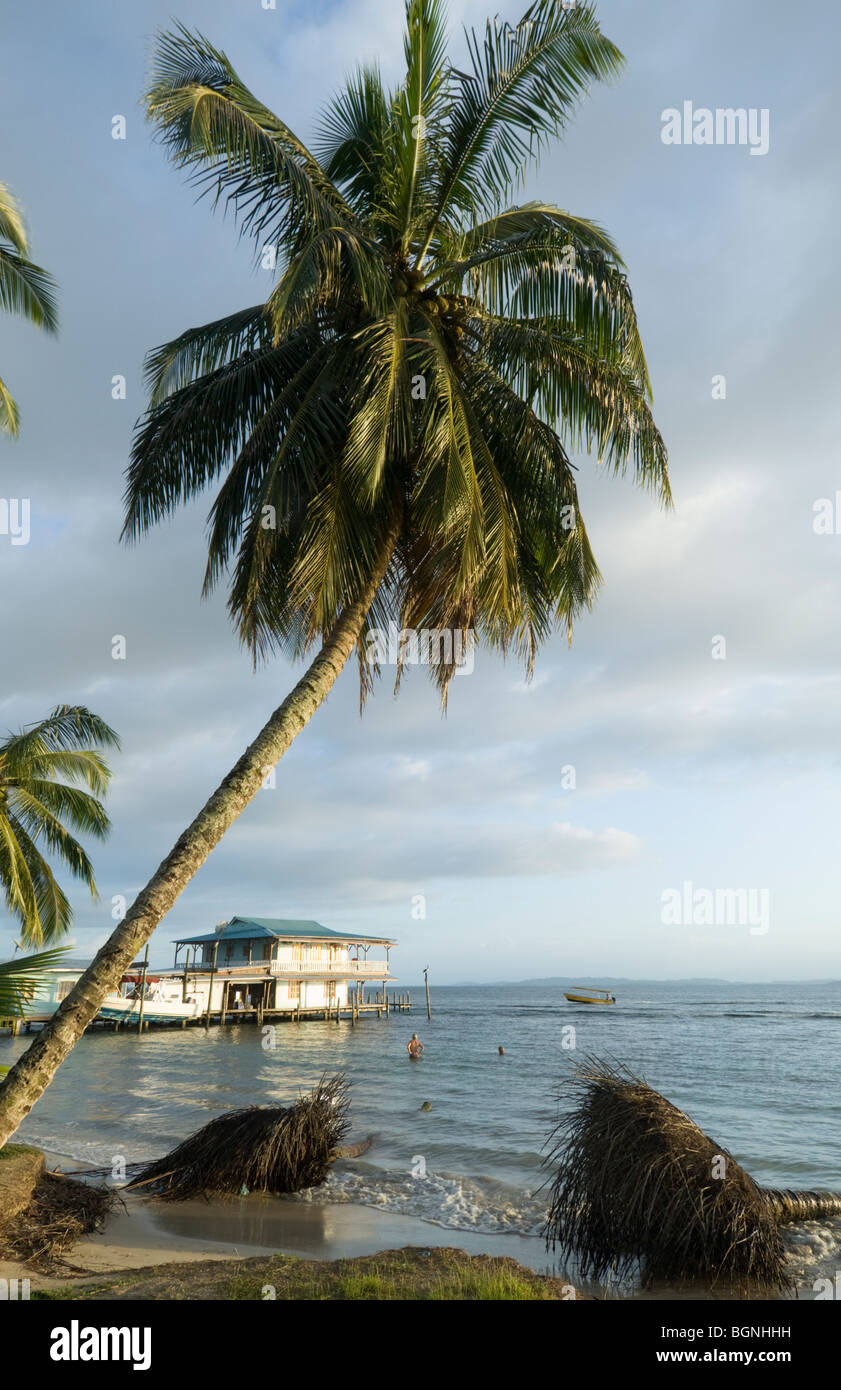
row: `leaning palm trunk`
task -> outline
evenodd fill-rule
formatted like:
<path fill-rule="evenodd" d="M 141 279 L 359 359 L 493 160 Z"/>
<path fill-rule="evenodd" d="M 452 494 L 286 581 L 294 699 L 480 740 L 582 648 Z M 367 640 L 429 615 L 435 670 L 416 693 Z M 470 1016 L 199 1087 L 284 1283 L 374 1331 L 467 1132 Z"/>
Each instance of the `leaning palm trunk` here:
<path fill-rule="evenodd" d="M 124 972 L 224 835 L 259 790 L 268 775 L 318 709 L 339 676 L 361 634 L 372 600 L 385 576 L 400 529 L 395 520 L 382 548 L 377 566 L 363 595 L 343 612 L 309 668 L 183 834 L 63 1003 L 0 1085 L 0 1148 L 8 1140 L 50 1083 L 56 1071 L 96 1015 L 105 996 L 119 985 Z"/>
<path fill-rule="evenodd" d="M 820 1190 L 810 1191 L 763 1189 L 764 1195 L 774 1218 L 780 1225 L 811 1220 L 833 1215 L 841 1215 L 841 1193 Z"/>
<path fill-rule="evenodd" d="M 571 1082 L 579 1103 L 557 1126 L 547 1162 L 555 1172 L 551 1185 L 551 1205 L 544 1233 L 548 1244 L 577 1260 L 583 1275 L 597 1278 L 640 1275 L 644 1282 L 697 1280 L 779 1289 L 789 1284 L 780 1225 L 841 1213 L 841 1194 L 762 1189 L 725 1149 L 715 1143 L 688 1116 L 626 1069 L 591 1058 L 578 1069 Z"/>

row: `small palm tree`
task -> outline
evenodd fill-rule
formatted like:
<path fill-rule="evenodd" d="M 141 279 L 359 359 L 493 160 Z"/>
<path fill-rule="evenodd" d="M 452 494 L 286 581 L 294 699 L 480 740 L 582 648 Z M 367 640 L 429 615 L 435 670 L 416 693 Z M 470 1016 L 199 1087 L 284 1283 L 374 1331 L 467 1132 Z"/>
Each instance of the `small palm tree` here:
<path fill-rule="evenodd" d="M 99 797 L 106 792 L 111 774 L 101 749 L 120 746 L 116 735 L 105 722 L 85 708 L 62 706 L 41 722 L 9 735 L 0 745 L 0 879 L 8 912 L 19 922 L 23 943 L 35 947 L 55 942 L 65 934 L 72 921 L 72 906 L 53 874 L 47 855 L 55 856 L 75 877 L 85 883 L 95 899 L 97 894 L 93 868 L 88 855 L 72 831 L 103 839 L 111 826 Z"/>
<path fill-rule="evenodd" d="M 365 660 L 368 636 L 394 619 L 403 628 L 478 633 L 491 647 L 518 649 L 530 669 L 540 643 L 592 603 L 599 577 L 580 512 L 569 449 L 589 445 L 614 472 L 631 466 L 637 480 L 669 502 L 666 450 L 650 412 L 648 375 L 625 268 L 609 235 L 593 223 L 545 202 L 514 203 L 520 181 L 593 83 L 618 73 L 622 56 L 600 31 L 592 5 L 535 0 L 517 26 L 489 21 L 483 36 L 470 35 L 466 70 L 449 62 L 440 0 L 408 0 L 403 84 L 387 92 L 375 68 L 360 70 L 326 110 L 315 154 L 247 88 L 224 53 L 181 26 L 160 37 L 146 104 L 171 158 L 192 175 L 200 191 L 230 207 L 264 259 L 279 255 L 280 278 L 265 301 L 184 333 L 149 357 L 150 408 L 138 430 L 128 476 L 125 535 L 136 538 L 183 503 L 218 484 L 211 510 L 206 590 L 230 570 L 230 613 L 256 658 L 280 646 L 298 655 L 319 644 L 307 670 L 180 838 L 74 989 L 0 1088 L 0 1145 L 13 1132 L 129 964 L 320 705 L 356 647 L 365 694 L 377 668 Z M 431 667 L 444 695 L 454 667 L 445 660 Z"/>
<path fill-rule="evenodd" d="M 50 275 L 28 258 L 28 239 L 19 204 L 7 186 L 0 182 L 0 310 L 22 315 L 35 325 L 52 333 L 56 332 L 58 323 L 54 281 Z M 16 436 L 19 428 L 19 414 L 17 405 L 0 377 L 0 430 Z"/>

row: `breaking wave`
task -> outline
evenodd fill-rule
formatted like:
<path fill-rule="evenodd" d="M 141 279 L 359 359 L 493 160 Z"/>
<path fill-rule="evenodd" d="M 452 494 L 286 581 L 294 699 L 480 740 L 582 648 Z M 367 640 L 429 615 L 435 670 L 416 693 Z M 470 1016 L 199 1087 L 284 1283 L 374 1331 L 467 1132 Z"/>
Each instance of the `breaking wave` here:
<path fill-rule="evenodd" d="M 419 1219 L 444 1228 L 486 1234 L 539 1235 L 546 1216 L 547 1203 L 544 1195 L 527 1192 L 493 1179 L 434 1172 L 416 1176 L 361 1165 L 355 1168 L 333 1170 L 325 1186 L 299 1194 L 293 1199 L 315 1204 L 351 1203 Z"/>

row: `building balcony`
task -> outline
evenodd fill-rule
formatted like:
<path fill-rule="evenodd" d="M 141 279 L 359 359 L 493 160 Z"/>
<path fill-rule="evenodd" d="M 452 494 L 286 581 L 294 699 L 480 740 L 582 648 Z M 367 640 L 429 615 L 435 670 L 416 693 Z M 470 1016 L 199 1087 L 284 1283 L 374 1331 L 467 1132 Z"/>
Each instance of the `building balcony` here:
<path fill-rule="evenodd" d="M 268 963 L 272 975 L 302 977 L 324 975 L 343 975 L 352 979 L 357 978 L 387 979 L 391 977 L 388 963 L 384 960 L 309 961 L 296 961 L 276 960 Z"/>
<path fill-rule="evenodd" d="M 369 979 L 380 980 L 393 978 L 387 962 L 383 960 L 366 960 L 324 961 L 312 960 L 298 961 L 253 959 L 249 962 L 240 958 L 235 960 L 218 959 L 215 968 L 216 974 L 264 974 L 269 976 L 307 978 L 322 976 L 343 976 L 349 979 Z M 187 971 L 190 976 L 208 974 L 214 969 L 211 961 L 192 963 Z M 177 966 L 171 973 L 175 975 L 182 975 L 184 966 Z"/>

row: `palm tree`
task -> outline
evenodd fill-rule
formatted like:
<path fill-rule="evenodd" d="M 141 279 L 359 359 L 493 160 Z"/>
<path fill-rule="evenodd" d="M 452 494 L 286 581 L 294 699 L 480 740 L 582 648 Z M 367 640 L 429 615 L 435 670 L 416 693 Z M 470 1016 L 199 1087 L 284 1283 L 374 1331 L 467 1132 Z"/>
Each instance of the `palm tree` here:
<path fill-rule="evenodd" d="M 28 239 L 19 204 L 7 186 L 0 182 L 0 309 L 25 316 L 29 321 L 51 333 L 56 333 L 58 323 L 54 281 L 50 275 L 28 258 Z M 19 428 L 19 415 L 17 405 L 0 377 L 0 430 L 16 436 Z"/>
<path fill-rule="evenodd" d="M 101 748 L 119 746 L 117 737 L 105 722 L 84 707 L 61 706 L 40 722 L 8 736 L 0 745 L 0 878 L 7 909 L 20 925 L 22 942 L 28 946 L 50 945 L 65 935 L 73 919 L 72 907 L 38 842 L 97 897 L 93 868 L 88 855 L 71 830 L 103 839 L 111 826 L 99 797 L 106 792 L 111 774 Z"/>
<path fill-rule="evenodd" d="M 592 83 L 618 73 L 622 55 L 601 33 L 592 6 L 537 0 L 516 27 L 489 21 L 483 36 L 469 35 L 469 66 L 462 72 L 447 59 L 441 0 L 412 0 L 407 4 L 406 79 L 395 92 L 386 91 L 375 68 L 361 69 L 327 108 L 314 153 L 246 87 L 223 52 L 181 26 L 159 37 L 147 109 L 168 153 L 204 193 L 231 209 L 262 257 L 277 247 L 281 272 L 268 300 L 187 332 L 149 357 L 150 408 L 139 426 L 128 475 L 125 535 L 132 539 L 216 482 L 204 589 L 230 571 L 229 607 L 240 634 L 258 659 L 280 646 L 299 656 L 319 644 L 308 669 L 175 845 L 94 962 L 0 1090 L 0 1144 L 12 1133 L 122 973 L 327 695 L 356 646 L 364 695 L 378 669 L 364 660 L 368 636 L 394 619 L 404 628 L 476 630 L 489 645 L 520 652 L 529 670 L 541 641 L 592 603 L 599 577 L 578 506 L 570 447 L 587 446 L 614 472 L 627 468 L 668 503 L 667 453 L 651 416 L 649 380 L 625 268 L 607 232 L 548 203 L 511 201 L 537 155 L 561 130 Z M 444 695 L 454 668 L 444 661 L 432 669 Z"/>

